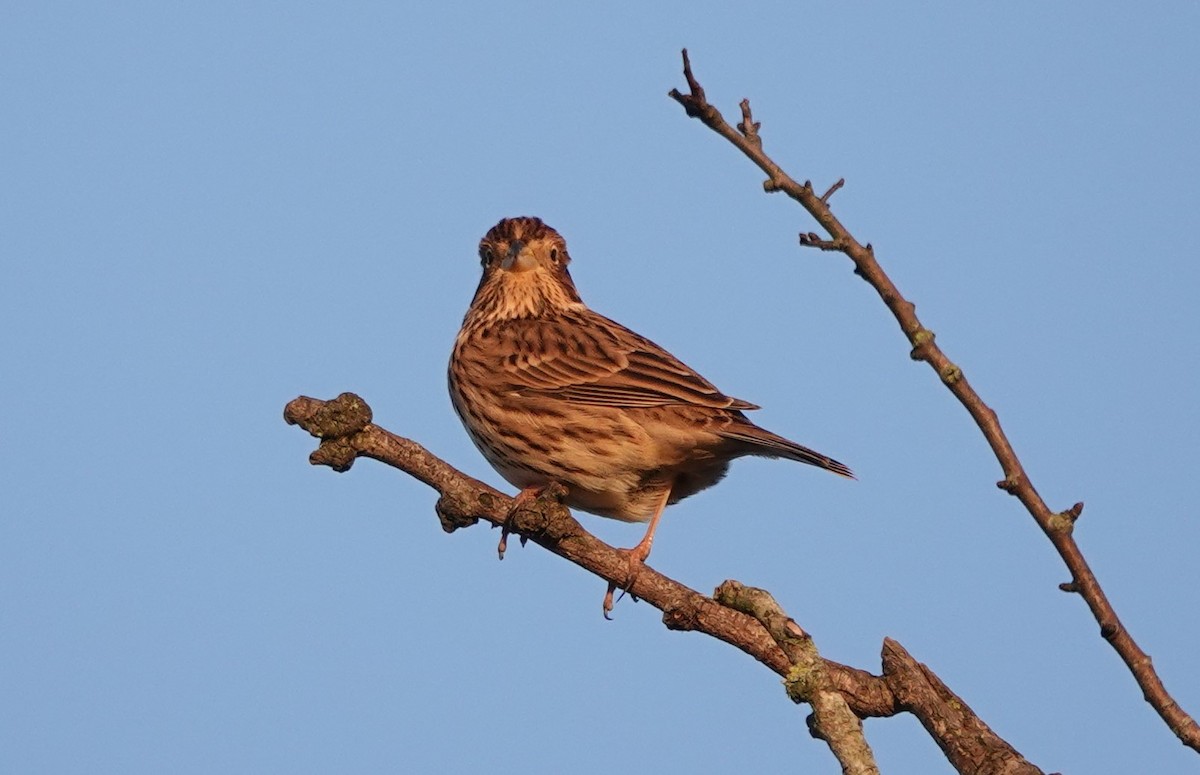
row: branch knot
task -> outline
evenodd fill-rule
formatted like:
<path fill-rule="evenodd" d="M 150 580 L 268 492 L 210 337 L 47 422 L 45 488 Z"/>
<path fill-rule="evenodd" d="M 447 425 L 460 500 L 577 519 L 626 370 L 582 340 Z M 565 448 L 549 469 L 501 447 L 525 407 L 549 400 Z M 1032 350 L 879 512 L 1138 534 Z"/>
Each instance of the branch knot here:
<path fill-rule="evenodd" d="M 308 457 L 312 465 L 325 465 L 339 472 L 349 471 L 358 454 L 355 446 L 348 441 L 349 437 L 363 430 L 372 422 L 373 416 L 371 408 L 361 397 L 346 391 L 330 401 L 323 401 L 304 396 L 298 397 L 287 404 L 284 413 L 285 421 L 289 424 L 299 425 L 313 436 L 321 439 L 321 445 Z"/>

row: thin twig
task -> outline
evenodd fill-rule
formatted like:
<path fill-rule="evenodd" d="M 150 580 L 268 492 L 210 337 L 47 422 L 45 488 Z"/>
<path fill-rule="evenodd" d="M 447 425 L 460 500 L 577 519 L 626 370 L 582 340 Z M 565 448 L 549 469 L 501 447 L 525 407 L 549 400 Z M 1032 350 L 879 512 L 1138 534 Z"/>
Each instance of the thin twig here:
<path fill-rule="evenodd" d="M 828 202 L 833 193 L 834 193 L 845 185 L 845 178 L 840 178 L 819 198 L 823 203 L 828 204 Z"/>
<path fill-rule="evenodd" d="M 996 413 L 979 397 L 962 372 L 935 343 L 933 332 L 925 328 L 915 313 L 915 305 L 906 299 L 876 261 L 871 247 L 860 244 L 831 211 L 823 197 L 816 196 L 810 183 L 800 184 L 788 175 L 763 151 L 758 122 L 753 143 L 728 123 L 717 109 L 708 103 L 684 50 L 684 65 L 689 94 L 672 89 L 669 95 L 683 106 L 687 114 L 698 119 L 741 151 L 768 176 L 763 186 L 769 191 L 782 191 L 803 206 L 831 236 L 826 241 L 813 234 L 801 235 L 801 244 L 844 253 L 854 262 L 855 272 L 873 286 L 911 343 L 913 359 L 927 362 L 973 418 L 1001 466 L 1004 478 L 996 485 L 1018 498 L 1054 546 L 1072 576 L 1062 589 L 1080 594 L 1100 627 L 1100 632 L 1126 664 L 1148 702 L 1185 745 L 1200 752 L 1200 726 L 1176 702 L 1167 691 L 1148 657 L 1122 624 L 1073 537 L 1072 530 L 1082 510 L 1081 502 L 1065 512 L 1053 512 L 1038 494 L 999 423 Z M 744 124 L 751 114 L 748 102 L 740 104 Z"/>

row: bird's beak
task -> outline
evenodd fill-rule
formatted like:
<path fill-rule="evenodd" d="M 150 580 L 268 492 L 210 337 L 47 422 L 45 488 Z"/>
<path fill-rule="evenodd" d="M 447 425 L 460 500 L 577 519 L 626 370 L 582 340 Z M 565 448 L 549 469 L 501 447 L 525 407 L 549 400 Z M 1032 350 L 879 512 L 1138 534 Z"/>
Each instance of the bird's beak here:
<path fill-rule="evenodd" d="M 501 263 L 501 269 L 516 272 L 522 272 L 529 271 L 535 268 L 537 264 L 536 259 L 523 241 L 517 240 L 511 243 L 508 251 Z"/>

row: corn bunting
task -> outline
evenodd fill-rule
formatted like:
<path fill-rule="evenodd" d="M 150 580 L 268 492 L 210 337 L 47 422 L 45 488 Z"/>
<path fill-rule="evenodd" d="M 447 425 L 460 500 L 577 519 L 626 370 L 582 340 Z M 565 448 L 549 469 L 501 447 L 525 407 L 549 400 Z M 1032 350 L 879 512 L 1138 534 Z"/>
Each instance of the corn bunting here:
<path fill-rule="evenodd" d="M 506 480 L 521 489 L 517 503 L 527 502 L 552 482 L 566 487 L 566 505 L 622 521 L 650 523 L 643 539 L 629 553 L 630 583 L 649 553 L 662 509 L 719 482 L 733 459 L 743 456 L 784 457 L 853 478 L 851 470 L 841 463 L 755 425 L 742 413 L 759 407 L 722 394 L 715 386 L 652 341 L 593 311 L 583 304 L 568 271 L 569 257 L 564 239 L 538 218 L 520 217 L 502 220 L 480 241 L 482 277 L 455 343 L 449 366 L 449 391 L 455 409 L 475 445 Z M 611 610 L 614 585 L 610 585 L 604 604 L 605 615 Z"/>

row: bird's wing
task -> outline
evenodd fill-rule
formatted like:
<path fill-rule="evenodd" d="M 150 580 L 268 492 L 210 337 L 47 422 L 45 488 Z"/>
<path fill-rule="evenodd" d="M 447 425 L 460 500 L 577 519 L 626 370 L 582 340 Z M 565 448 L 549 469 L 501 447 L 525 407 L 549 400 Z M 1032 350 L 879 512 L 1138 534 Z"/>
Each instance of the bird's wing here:
<path fill-rule="evenodd" d="M 549 318 L 511 321 L 496 332 L 500 347 L 507 355 L 496 364 L 513 392 L 525 395 L 548 397 L 574 403 L 625 408 L 639 408 L 678 404 L 739 410 L 758 409 L 756 405 L 724 395 L 712 384 L 658 345 L 613 321 L 589 310 Z"/>

